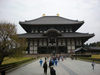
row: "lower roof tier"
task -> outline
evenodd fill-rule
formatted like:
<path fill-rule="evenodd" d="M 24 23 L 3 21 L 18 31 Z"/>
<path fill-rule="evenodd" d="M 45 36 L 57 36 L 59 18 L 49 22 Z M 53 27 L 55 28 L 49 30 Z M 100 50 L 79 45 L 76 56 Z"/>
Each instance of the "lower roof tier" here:
<path fill-rule="evenodd" d="M 61 36 L 57 36 L 57 38 L 88 38 L 88 39 L 94 36 L 94 34 L 83 33 L 75 32 L 69 32 L 67 33 L 62 33 Z M 43 33 L 39 33 L 35 34 L 31 33 L 25 33 L 23 34 L 18 34 L 19 38 L 32 38 L 30 39 L 35 38 L 48 38 L 48 36 L 44 36 Z"/>

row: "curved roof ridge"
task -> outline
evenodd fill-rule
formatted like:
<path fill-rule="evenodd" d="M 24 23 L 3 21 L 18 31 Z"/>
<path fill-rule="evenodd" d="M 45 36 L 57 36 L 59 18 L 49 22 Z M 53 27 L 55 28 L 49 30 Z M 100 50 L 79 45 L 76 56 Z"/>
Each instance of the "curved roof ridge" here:
<path fill-rule="evenodd" d="M 60 16 L 58 16 L 58 17 L 68 20 L 78 22 L 82 22 L 77 20 L 65 18 Z"/>
<path fill-rule="evenodd" d="M 78 22 L 82 22 L 81 21 L 75 20 L 70 19 L 59 16 L 42 16 L 40 17 L 39 17 L 35 19 L 29 20 L 25 20 L 26 22 L 30 21 L 34 21 L 45 17 L 58 17 L 66 20 Z"/>
<path fill-rule="evenodd" d="M 83 24 L 85 22 L 83 21 L 73 20 L 61 17 L 62 16 L 43 16 L 32 20 L 28 20 L 23 22 L 18 22 L 21 24 Z"/>

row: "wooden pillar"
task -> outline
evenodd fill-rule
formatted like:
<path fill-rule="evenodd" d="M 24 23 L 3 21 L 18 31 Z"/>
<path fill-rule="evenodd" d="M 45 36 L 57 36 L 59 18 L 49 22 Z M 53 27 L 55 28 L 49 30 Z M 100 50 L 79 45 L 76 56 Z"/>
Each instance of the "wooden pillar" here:
<path fill-rule="evenodd" d="M 28 45 L 26 53 L 30 54 L 30 40 L 28 38 Z"/>
<path fill-rule="evenodd" d="M 75 46 L 75 40 L 74 39 L 70 40 L 72 41 L 72 51 L 74 54 Z"/>
<path fill-rule="evenodd" d="M 47 37 L 47 45 L 48 53 L 50 53 L 50 52 L 49 49 L 50 51 L 49 46 L 49 39 Z"/>
<path fill-rule="evenodd" d="M 75 43 L 75 50 L 76 48 L 76 39 L 74 39 Z"/>
<path fill-rule="evenodd" d="M 58 54 L 58 38 L 56 38 L 56 51 Z"/>
<path fill-rule="evenodd" d="M 46 53 L 49 53 L 48 46 L 48 41 L 46 37 L 46 41 L 47 49 L 48 52 Z"/>
<path fill-rule="evenodd" d="M 82 45 L 83 48 L 84 42 L 83 38 L 81 41 Z"/>
<path fill-rule="evenodd" d="M 57 38 L 55 38 L 55 48 L 56 46 L 55 50 L 56 48 L 55 52 L 57 55 Z"/>
<path fill-rule="evenodd" d="M 65 38 L 65 44 L 66 49 L 65 51 L 67 54 L 67 43 L 66 42 L 67 42 Z"/>
<path fill-rule="evenodd" d="M 70 48 L 70 53 L 73 53 L 72 46 L 72 39 L 70 39 L 70 44 L 71 50 Z"/>

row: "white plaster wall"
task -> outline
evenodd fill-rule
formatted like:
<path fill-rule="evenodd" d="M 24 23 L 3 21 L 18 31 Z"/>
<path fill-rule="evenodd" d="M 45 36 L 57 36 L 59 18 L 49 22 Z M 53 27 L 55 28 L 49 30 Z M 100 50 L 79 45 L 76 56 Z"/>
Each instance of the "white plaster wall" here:
<path fill-rule="evenodd" d="M 34 46 L 34 52 L 32 53 L 36 54 L 37 52 L 37 46 Z"/>
<path fill-rule="evenodd" d="M 42 40 L 40 38 L 39 42 L 39 46 L 42 46 Z"/>
<path fill-rule="evenodd" d="M 34 40 L 34 45 L 37 45 L 37 40 Z"/>
<path fill-rule="evenodd" d="M 37 50 L 34 50 L 34 54 L 37 54 Z"/>
<path fill-rule="evenodd" d="M 47 43 L 45 39 L 44 38 L 44 43 L 43 41 L 44 46 L 47 46 Z"/>
<path fill-rule="evenodd" d="M 30 54 L 33 54 L 34 53 L 33 50 L 30 50 Z"/>
<path fill-rule="evenodd" d="M 70 45 L 70 39 L 67 39 L 67 45 Z"/>
<path fill-rule="evenodd" d="M 63 38 L 63 44 L 65 47 L 66 43 L 65 45 L 65 40 Z"/>
<path fill-rule="evenodd" d="M 75 50 L 75 46 L 73 44 L 72 49 L 73 50 Z"/>
<path fill-rule="evenodd" d="M 61 40 L 59 38 L 58 43 L 59 47 L 61 44 Z"/>

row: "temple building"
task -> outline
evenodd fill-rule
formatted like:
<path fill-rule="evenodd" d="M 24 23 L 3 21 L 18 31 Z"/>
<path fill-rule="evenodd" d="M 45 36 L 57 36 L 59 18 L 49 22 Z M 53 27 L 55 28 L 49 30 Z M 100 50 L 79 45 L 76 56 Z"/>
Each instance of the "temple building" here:
<path fill-rule="evenodd" d="M 84 21 L 73 20 L 61 17 L 59 15 L 55 16 L 47 16 L 43 15 L 43 16 L 32 20 L 24 21 L 25 22 L 20 21 L 19 23 L 22 27 L 27 33 L 21 34 L 19 34 L 19 38 L 26 38 L 27 40 L 28 45 L 27 49 L 27 53 L 32 54 L 49 54 L 54 52 L 59 54 L 60 53 L 70 53 L 74 52 L 75 49 L 83 46 L 84 43 L 90 38 L 94 36 L 94 34 L 84 33 L 76 32 L 84 23 Z"/>

